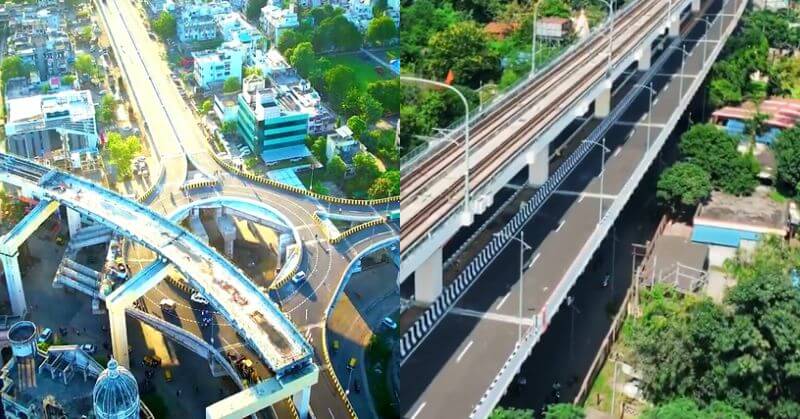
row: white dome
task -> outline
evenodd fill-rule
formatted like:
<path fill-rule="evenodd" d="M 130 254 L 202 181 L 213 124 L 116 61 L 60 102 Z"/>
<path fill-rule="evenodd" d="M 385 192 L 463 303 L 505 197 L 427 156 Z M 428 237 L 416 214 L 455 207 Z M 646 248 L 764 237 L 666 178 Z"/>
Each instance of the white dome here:
<path fill-rule="evenodd" d="M 95 384 L 93 391 L 94 410 L 97 417 L 103 419 L 130 419 L 139 417 L 139 404 L 138 385 L 136 379 L 126 368 L 119 366 L 116 360 L 110 359 L 106 369 L 99 376 Z"/>

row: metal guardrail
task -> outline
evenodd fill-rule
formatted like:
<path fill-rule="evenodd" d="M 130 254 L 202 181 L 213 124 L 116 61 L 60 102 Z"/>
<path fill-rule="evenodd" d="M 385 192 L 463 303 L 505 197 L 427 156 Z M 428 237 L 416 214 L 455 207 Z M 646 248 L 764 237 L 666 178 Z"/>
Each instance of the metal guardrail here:
<path fill-rule="evenodd" d="M 582 248 L 578 256 L 564 275 L 567 280 L 559 283 L 542 311 L 534 316 L 534 325 L 526 333 L 521 343 L 517 345 L 471 414 L 470 418 L 486 418 L 500 399 L 511 381 L 530 354 L 535 344 L 546 329 L 547 323 L 557 312 L 574 282 L 583 270 L 628 200 L 671 133 L 666 129 L 661 131 L 632 174 L 603 217 L 596 230 Z M 664 126 L 674 126 L 682 115 L 693 95 L 703 82 L 711 66 L 705 64 L 700 72 L 692 81 L 686 93 L 680 98 L 677 108 Z M 725 44 L 719 41 L 705 61 L 714 61 Z M 737 21 L 747 5 L 747 1 L 737 0 L 728 0 L 739 4 L 735 14 Z M 724 38 L 728 37 L 737 24 L 729 24 L 724 33 Z"/>

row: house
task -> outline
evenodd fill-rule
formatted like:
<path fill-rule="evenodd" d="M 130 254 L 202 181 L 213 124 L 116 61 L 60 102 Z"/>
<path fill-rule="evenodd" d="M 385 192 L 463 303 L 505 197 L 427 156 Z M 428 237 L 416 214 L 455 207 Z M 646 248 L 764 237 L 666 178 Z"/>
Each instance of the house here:
<path fill-rule="evenodd" d="M 354 156 L 365 149 L 360 142 L 353 138 L 353 134 L 349 127 L 343 126 L 336 129 L 334 133 L 328 135 L 326 141 L 326 156 L 328 162 L 336 156 L 340 157 L 348 167 L 352 166 Z"/>
<path fill-rule="evenodd" d="M 247 21 L 241 14 L 237 12 L 227 14 L 219 15 L 216 18 L 218 33 L 220 33 L 224 41 L 238 41 L 245 47 L 248 56 L 257 50 L 257 46 L 262 37 L 261 32 Z"/>
<path fill-rule="evenodd" d="M 226 1 L 216 1 L 208 3 L 192 3 L 184 4 L 180 10 L 177 20 L 177 31 L 178 39 L 182 42 L 194 42 L 205 41 L 215 39 L 218 35 L 216 16 L 230 14 L 233 10 L 231 4 Z"/>
<path fill-rule="evenodd" d="M 224 43 L 215 50 L 210 50 L 192 53 L 194 70 L 193 73 L 197 85 L 203 88 L 208 88 L 210 84 L 222 83 L 230 77 L 235 77 L 241 81 L 243 64 L 245 57 L 246 47 L 236 40 Z"/>
<path fill-rule="evenodd" d="M 517 29 L 519 25 L 513 23 L 495 22 L 489 22 L 484 28 L 484 32 L 493 38 L 498 39 L 503 39 L 512 32 Z"/>
<path fill-rule="evenodd" d="M 271 5 L 267 5 L 261 9 L 260 23 L 268 38 L 277 44 L 280 39 L 281 32 L 286 30 L 295 28 L 299 26 L 298 17 L 293 4 L 287 9 L 283 9 L 279 6 Z"/>
<path fill-rule="evenodd" d="M 561 40 L 572 34 L 572 21 L 566 18 L 552 17 L 545 17 L 537 20 L 535 28 L 537 37 L 554 40 Z"/>
<path fill-rule="evenodd" d="M 738 197 L 719 192 L 713 192 L 709 201 L 699 206 L 693 218 L 693 228 L 691 238 L 693 242 L 709 245 L 709 266 L 721 266 L 725 260 L 736 255 L 737 250 L 751 250 L 763 235 L 772 234 L 784 237 L 788 232 L 788 204 L 774 201 L 766 188 L 759 188 L 750 196 Z"/>

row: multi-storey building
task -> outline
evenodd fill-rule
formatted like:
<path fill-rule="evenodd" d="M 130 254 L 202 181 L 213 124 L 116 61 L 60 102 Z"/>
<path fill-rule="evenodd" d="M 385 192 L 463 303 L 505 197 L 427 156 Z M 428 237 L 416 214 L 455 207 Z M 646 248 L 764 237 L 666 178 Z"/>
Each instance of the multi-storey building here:
<path fill-rule="evenodd" d="M 242 69 L 246 51 L 246 47 L 241 43 L 237 41 L 230 41 L 224 43 L 215 50 L 209 50 L 200 52 L 196 52 L 192 54 L 194 61 L 194 70 L 193 75 L 199 87 L 208 88 L 210 84 L 221 83 L 231 77 L 242 78 Z"/>
<path fill-rule="evenodd" d="M 24 97 L 8 100 L 6 105 L 8 110 L 5 132 L 7 139 L 7 147 L 10 152 L 28 158 L 40 156 L 55 150 L 62 149 L 66 152 L 95 152 L 97 148 L 98 136 L 95 118 L 95 110 L 90 91 L 67 90 L 59 93 Z"/>
<path fill-rule="evenodd" d="M 309 114 L 300 110 L 292 109 L 289 105 L 291 99 L 287 99 L 285 93 L 277 89 L 265 87 L 265 80 L 260 77 L 250 77 L 243 84 L 243 90 L 238 99 L 238 132 L 253 152 L 267 162 L 307 157 L 310 153 L 305 145 L 305 140 L 308 130 Z"/>
<path fill-rule="evenodd" d="M 192 42 L 205 41 L 215 39 L 218 35 L 218 30 L 216 18 L 217 16 L 229 14 L 233 11 L 231 4 L 226 1 L 215 1 L 210 3 L 190 3 L 183 5 L 178 15 L 177 24 L 177 33 L 178 37 L 181 42 Z"/>
<path fill-rule="evenodd" d="M 260 23 L 268 38 L 277 43 L 280 39 L 281 32 L 290 29 L 295 28 L 299 26 L 298 17 L 293 5 L 290 5 L 288 9 L 283 9 L 279 6 L 273 5 L 266 5 L 261 11 Z"/>
<path fill-rule="evenodd" d="M 225 41 L 239 41 L 245 48 L 248 56 L 254 53 L 257 49 L 259 42 L 263 36 L 259 30 L 248 22 L 239 12 L 233 12 L 228 14 L 220 15 L 216 17 L 218 31 Z"/>

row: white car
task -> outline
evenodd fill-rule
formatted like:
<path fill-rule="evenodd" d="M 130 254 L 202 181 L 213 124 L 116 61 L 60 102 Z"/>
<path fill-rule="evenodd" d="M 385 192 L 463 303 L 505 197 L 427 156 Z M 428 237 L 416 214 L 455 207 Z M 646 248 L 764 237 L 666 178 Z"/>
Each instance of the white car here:
<path fill-rule="evenodd" d="M 196 291 L 194 291 L 191 295 L 190 300 L 193 302 L 204 305 L 210 304 L 207 298 L 203 296 L 200 292 Z"/>
<path fill-rule="evenodd" d="M 162 310 L 175 312 L 176 308 L 176 304 L 174 300 L 167 298 L 163 298 L 165 299 L 160 300 L 159 304 L 162 309 Z"/>
<path fill-rule="evenodd" d="M 53 333 L 51 329 L 49 328 L 44 328 L 39 335 L 38 339 L 38 343 L 45 343 L 50 341 L 52 337 Z"/>
<path fill-rule="evenodd" d="M 306 274 L 304 271 L 300 271 L 296 273 L 292 279 L 293 284 L 301 284 L 306 278 Z"/>
<path fill-rule="evenodd" d="M 95 345 L 91 344 L 84 344 L 80 347 L 86 354 L 90 355 L 94 354 L 96 352 L 96 348 Z"/>
<path fill-rule="evenodd" d="M 389 317 L 385 317 L 382 321 L 381 324 L 385 327 L 391 330 L 395 330 L 397 328 L 397 324 L 393 319 Z"/>

